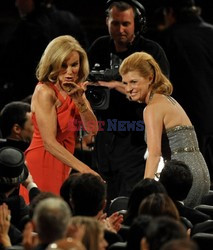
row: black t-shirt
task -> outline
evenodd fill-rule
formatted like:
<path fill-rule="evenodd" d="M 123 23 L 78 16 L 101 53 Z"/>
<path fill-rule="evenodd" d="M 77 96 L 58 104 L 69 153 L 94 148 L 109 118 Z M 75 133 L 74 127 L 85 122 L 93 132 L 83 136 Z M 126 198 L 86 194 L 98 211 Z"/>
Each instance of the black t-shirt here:
<path fill-rule="evenodd" d="M 108 182 L 108 189 L 109 200 L 119 195 L 128 195 L 135 184 L 143 177 L 144 165 L 145 161 L 143 157 L 146 149 L 146 144 L 144 138 L 144 131 L 143 114 L 144 104 L 133 102 L 128 100 L 125 95 L 113 89 L 110 89 L 110 98 L 108 110 L 94 110 L 99 121 L 105 122 L 104 131 L 99 131 L 96 137 L 95 151 L 99 170 L 106 180 L 116 180 L 114 183 Z M 116 57 L 115 61 L 121 63 L 123 59 L 135 52 L 143 51 L 151 54 L 159 64 L 163 72 L 167 75 L 169 74 L 169 67 L 167 59 L 163 50 L 156 42 L 146 39 L 141 36 L 136 37 L 125 52 L 119 53 L 115 51 L 114 43 L 110 36 L 104 36 L 97 39 L 91 46 L 88 52 L 90 66 L 91 70 L 95 64 L 99 64 L 101 70 L 110 69 L 110 64 Z M 116 120 L 115 125 L 112 130 L 109 124 Z M 120 170 L 122 173 L 122 180 L 117 174 Z M 111 178 L 111 173 L 113 173 L 113 178 Z"/>
<path fill-rule="evenodd" d="M 109 36 L 103 36 L 94 41 L 90 48 L 88 52 L 89 61 L 91 70 L 95 64 L 100 64 L 100 69 L 104 70 L 110 67 L 110 63 L 112 55 L 114 55 L 120 59 L 120 62 L 128 56 L 135 52 L 142 51 L 146 52 L 152 55 L 159 64 L 161 68 L 165 75 L 169 76 L 169 65 L 165 54 L 162 48 L 155 42 L 151 40 L 145 38 L 141 36 L 137 36 L 129 47 L 127 51 L 123 52 L 116 52 L 113 41 Z M 96 114 L 99 120 L 115 119 L 127 121 L 142 120 L 142 111 L 144 106 L 138 103 L 129 101 L 124 94 L 112 89 L 110 92 L 110 97 L 109 108 L 106 110 L 97 110 Z"/>

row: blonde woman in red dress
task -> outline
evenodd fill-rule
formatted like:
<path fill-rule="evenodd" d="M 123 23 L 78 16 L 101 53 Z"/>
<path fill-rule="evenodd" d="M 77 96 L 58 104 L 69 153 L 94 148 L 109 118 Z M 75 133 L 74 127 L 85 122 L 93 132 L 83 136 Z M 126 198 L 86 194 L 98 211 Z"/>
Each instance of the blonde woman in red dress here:
<path fill-rule="evenodd" d="M 77 40 L 67 35 L 58 37 L 51 41 L 45 50 L 39 63 L 36 74 L 39 81 L 32 96 L 31 108 L 32 112 L 32 118 L 34 125 L 34 132 L 31 144 L 25 153 L 28 167 L 31 174 L 35 182 L 42 191 L 49 191 L 58 194 L 62 183 L 69 176 L 71 169 L 84 173 L 98 174 L 85 164 L 79 160 L 73 155 L 75 146 L 75 135 L 80 126 L 75 127 L 76 124 L 81 124 L 88 133 L 95 135 L 98 129 L 97 120 L 86 98 L 82 84 L 85 80 L 89 72 L 89 68 L 86 53 Z"/>

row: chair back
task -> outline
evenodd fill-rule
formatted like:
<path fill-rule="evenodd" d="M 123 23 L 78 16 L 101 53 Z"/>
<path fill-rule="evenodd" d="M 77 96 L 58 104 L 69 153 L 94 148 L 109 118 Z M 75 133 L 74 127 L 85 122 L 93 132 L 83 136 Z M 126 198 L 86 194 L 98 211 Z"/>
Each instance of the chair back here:
<path fill-rule="evenodd" d="M 213 245 L 213 234 L 203 233 L 197 233 L 193 235 L 192 238 L 197 244 L 201 250 L 208 250 L 212 249 Z"/>
<path fill-rule="evenodd" d="M 124 217 L 127 211 L 128 201 L 129 201 L 129 197 L 124 196 L 120 196 L 118 197 L 117 197 L 111 201 L 108 212 L 108 216 L 112 215 L 114 212 L 118 212 L 124 215 Z"/>
<path fill-rule="evenodd" d="M 212 220 L 213 218 L 213 206 L 211 205 L 206 205 L 203 204 L 196 206 L 195 209 L 210 216 Z"/>
<path fill-rule="evenodd" d="M 130 227 L 125 225 L 121 225 L 121 227 L 119 231 L 118 230 L 118 234 L 122 237 L 123 241 L 127 241 L 129 234 Z"/>
<path fill-rule="evenodd" d="M 180 215 L 180 220 L 186 228 L 187 229 L 192 229 L 193 227 L 193 226 L 190 220 L 185 217 L 181 216 Z"/>
<path fill-rule="evenodd" d="M 213 234 L 213 220 L 209 220 L 199 223 L 195 224 L 192 229 L 191 234 L 192 235 L 193 235 L 197 233 L 209 233 Z"/>
<path fill-rule="evenodd" d="M 127 243 L 125 242 L 117 242 L 113 244 L 109 247 L 109 250 L 125 250 L 126 248 Z"/>

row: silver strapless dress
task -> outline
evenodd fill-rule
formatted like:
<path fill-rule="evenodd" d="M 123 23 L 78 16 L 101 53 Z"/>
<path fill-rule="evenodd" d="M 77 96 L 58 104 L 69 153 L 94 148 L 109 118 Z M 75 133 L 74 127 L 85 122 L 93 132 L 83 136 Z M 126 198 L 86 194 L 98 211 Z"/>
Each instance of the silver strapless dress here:
<path fill-rule="evenodd" d="M 196 134 L 193 126 L 177 126 L 172 128 L 168 129 L 163 133 L 162 140 L 162 157 L 166 160 L 174 159 L 182 161 L 189 166 L 193 175 L 193 184 L 191 189 L 184 203 L 186 205 L 190 207 L 194 207 L 200 204 L 202 197 L 207 194 L 210 188 L 210 177 L 207 165 L 199 149 Z"/>

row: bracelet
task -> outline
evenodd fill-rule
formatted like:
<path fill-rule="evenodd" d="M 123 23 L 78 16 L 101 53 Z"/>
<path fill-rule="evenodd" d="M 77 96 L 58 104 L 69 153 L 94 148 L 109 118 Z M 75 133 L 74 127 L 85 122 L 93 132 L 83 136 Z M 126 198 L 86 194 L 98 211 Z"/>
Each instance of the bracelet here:
<path fill-rule="evenodd" d="M 87 111 L 88 109 L 88 107 L 86 103 L 82 103 L 84 104 L 77 105 L 77 107 L 79 111 L 79 113 L 83 113 Z"/>

